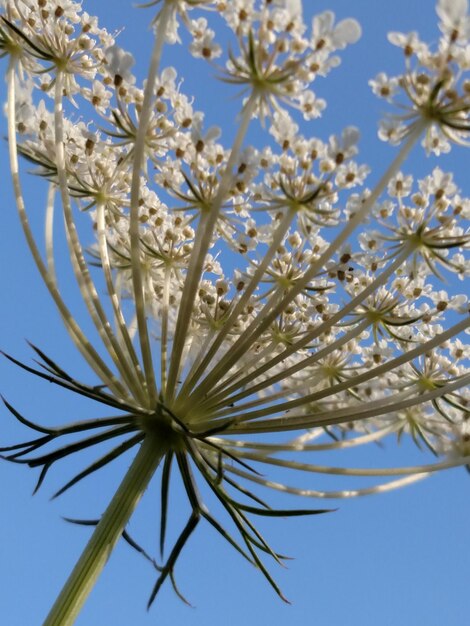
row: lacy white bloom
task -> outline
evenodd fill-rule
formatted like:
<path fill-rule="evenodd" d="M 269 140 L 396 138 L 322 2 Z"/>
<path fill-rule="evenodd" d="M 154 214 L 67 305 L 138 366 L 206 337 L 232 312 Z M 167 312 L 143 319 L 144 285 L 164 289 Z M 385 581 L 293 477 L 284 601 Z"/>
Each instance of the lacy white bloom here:
<path fill-rule="evenodd" d="M 92 385 L 78 382 L 40 348 L 33 347 L 41 368 L 13 362 L 48 381 L 108 407 L 110 415 L 57 427 L 35 425 L 6 402 L 6 407 L 23 425 L 38 432 L 37 438 L 0 449 L 9 460 L 41 468 L 38 487 L 53 464 L 80 450 L 107 443 L 105 453 L 70 479 L 55 495 L 59 495 L 131 449 L 137 451 L 128 475 L 97 526 L 90 545 L 53 610 L 48 624 L 71 623 L 108 556 L 108 548 L 122 536 L 145 555 L 125 529 L 134 507 L 161 462 L 160 564 L 148 555 L 158 572 L 150 604 L 167 578 L 176 590 L 175 565 L 182 548 L 202 518 L 241 555 L 260 570 L 277 593 L 283 597 L 261 558 L 281 560 L 259 533 L 251 517 L 318 514 L 326 510 L 271 508 L 262 492 L 272 490 L 312 498 L 348 498 L 393 489 L 440 469 L 470 462 L 468 345 L 464 342 L 470 325 L 469 302 L 449 277 L 469 278 L 470 199 L 463 197 L 453 174 L 438 167 L 418 180 L 402 166 L 410 150 L 423 135 L 427 151 L 445 152 L 452 142 L 467 143 L 469 114 L 467 1 L 439 1 L 442 37 L 437 53 L 430 50 L 415 33 L 389 36 L 404 51 L 406 72 L 397 78 L 381 73 L 370 83 L 374 92 L 391 103 L 405 95 L 407 112 L 382 124 L 380 137 L 396 143 L 408 138 L 374 188 L 364 187 L 371 168 L 357 161 L 359 130 L 351 126 L 328 137 L 301 134 L 300 119 L 316 120 L 327 104 L 312 91 L 312 84 L 340 62 L 335 53 L 358 40 L 362 30 L 353 18 L 337 21 L 330 10 L 315 17 L 309 32 L 303 22 L 302 4 L 296 0 L 212 2 L 201 0 L 156 0 L 155 39 L 148 76 L 140 87 L 132 72 L 134 59 L 75 2 L 7 0 L 0 30 L 1 55 L 9 55 L 7 112 L 12 175 L 21 223 L 38 270 L 72 339 L 96 378 Z M 160 68 L 164 42 L 178 42 L 179 21 L 189 30 L 189 54 L 203 60 L 223 59 L 222 79 L 242 89 L 243 101 L 232 146 L 227 146 L 221 128 L 209 126 L 173 67 Z M 344 467 L 343 449 L 373 444 L 392 434 L 407 437 L 439 458 L 435 463 L 409 468 Z M 25 207 L 16 153 L 34 165 L 49 187 L 43 242 L 38 242 Z M 90 340 L 81 317 L 66 301 L 58 266 L 53 211 L 60 212 L 77 289 L 97 333 Z M 270 466 L 306 474 L 377 478 L 375 485 L 329 490 L 314 482 L 307 488 L 265 477 Z M 171 469 L 177 471 L 190 505 L 189 519 L 169 552 L 165 551 Z M 225 51 L 213 26 L 220 18 L 239 48 Z M 212 514 L 200 495 L 199 482 L 220 506 L 222 519 Z M 214 9 L 212 15 L 188 17 L 189 10 Z M 324 450 L 339 458 L 332 466 L 321 460 Z M 249 127 L 257 124 L 256 145 L 251 145 Z M 80 107 L 80 117 L 67 106 L 67 98 Z"/>
<path fill-rule="evenodd" d="M 416 128 L 426 127 L 423 145 L 427 153 L 439 154 L 450 152 L 451 142 L 467 146 L 470 129 L 470 107 L 468 41 L 470 33 L 470 20 L 467 0 L 441 0 L 437 6 L 437 12 L 441 20 L 440 26 L 442 34 L 436 52 L 420 40 L 416 32 L 405 34 L 393 32 L 389 34 L 389 41 L 403 50 L 407 69 L 403 75 L 389 78 L 385 73 L 380 73 L 370 84 L 375 94 L 391 102 L 397 101 L 401 108 L 405 108 L 406 113 L 383 120 L 378 134 L 381 139 L 396 144 Z"/>

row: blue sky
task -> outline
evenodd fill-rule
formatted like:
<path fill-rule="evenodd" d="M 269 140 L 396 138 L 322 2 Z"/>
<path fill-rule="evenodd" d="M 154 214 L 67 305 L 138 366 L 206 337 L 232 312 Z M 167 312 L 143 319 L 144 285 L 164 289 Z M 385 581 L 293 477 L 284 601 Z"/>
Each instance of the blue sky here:
<path fill-rule="evenodd" d="M 257 571 L 250 567 L 210 529 L 201 523 L 177 565 L 178 584 L 196 608 L 184 607 L 167 584 L 149 614 L 144 608 L 155 577 L 150 567 L 124 544 L 118 547 L 76 624 L 80 626 L 150 626 L 211 626 L 259 623 L 330 626 L 413 626 L 468 625 L 468 521 L 470 514 L 470 475 L 458 468 L 391 494 L 340 502 L 338 512 L 309 519 L 276 520 L 261 525 L 274 547 L 294 558 L 285 570 L 273 566 L 272 573 L 293 605 L 283 605 Z M 35 498 L 30 497 L 37 477 L 34 470 L 4 463 L 0 465 L 0 487 L 3 498 L 0 519 L 0 614 L 7 626 L 35 626 L 40 624 L 86 541 L 90 530 L 67 525 L 60 517 L 97 517 L 105 507 L 130 461 L 127 457 L 52 503 L 48 498 L 67 477 L 86 463 L 82 458 L 51 471 L 51 475 Z M 304 0 L 306 14 L 332 9 L 339 18 L 355 16 L 363 27 L 362 41 L 343 52 L 343 65 L 324 82 L 316 84 L 318 95 L 327 97 L 328 107 L 324 117 L 301 130 L 324 138 L 352 123 L 362 130 L 360 161 L 374 166 L 373 177 L 378 177 L 393 156 L 393 149 L 378 142 L 375 126 L 385 106 L 370 95 L 367 80 L 380 71 L 399 71 L 402 54 L 385 40 L 388 30 L 418 30 L 425 41 L 436 41 L 438 34 L 432 0 L 396 0 L 392 4 L 370 0 Z M 25 338 L 42 347 L 72 373 L 85 379 L 89 375 L 70 343 L 29 256 L 16 218 L 9 179 L 6 148 L 0 149 L 2 228 L 0 232 L 0 271 L 4 301 L 1 308 L 0 348 L 25 360 L 32 358 Z M 87 416 L 89 404 L 22 373 L 7 361 L 0 361 L 0 390 L 26 417 L 53 424 Z M 142 76 L 151 40 L 147 25 L 150 12 L 133 10 L 128 0 L 83 0 L 84 8 L 111 30 L 126 26 L 118 41 L 135 54 Z M 196 94 L 196 106 L 206 111 L 207 125 L 219 124 L 229 139 L 236 105 L 228 88 L 213 83 L 205 90 L 208 73 L 200 64 L 185 77 L 184 92 Z M 148 547 L 156 544 L 159 494 L 157 482 L 150 489 L 130 528 Z M 452 169 L 458 185 L 469 195 L 467 151 L 456 150 L 438 162 L 443 170 Z M 8 445 L 29 435 L 0 409 L 0 441 Z M 405 169 L 425 175 L 436 163 L 417 149 Z M 373 451 L 374 458 L 400 463 L 407 455 L 389 443 L 385 450 Z M 33 183 L 29 194 L 30 212 L 41 214 L 45 190 Z M 188 513 L 175 493 L 173 527 L 183 524 Z M 168 48 L 163 62 L 184 69 L 180 50 Z"/>

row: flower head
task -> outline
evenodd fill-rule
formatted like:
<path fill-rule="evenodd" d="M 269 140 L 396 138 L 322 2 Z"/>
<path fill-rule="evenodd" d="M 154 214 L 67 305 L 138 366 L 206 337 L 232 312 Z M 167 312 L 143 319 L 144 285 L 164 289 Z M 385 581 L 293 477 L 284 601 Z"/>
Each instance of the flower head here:
<path fill-rule="evenodd" d="M 405 58 L 406 70 L 401 76 L 389 77 L 382 72 L 370 83 L 375 94 L 406 109 L 404 114 L 387 118 L 382 122 L 379 135 L 383 139 L 397 144 L 418 124 L 427 129 L 422 143 L 428 153 L 438 154 L 449 151 L 451 142 L 467 146 L 470 129 L 470 81 L 467 75 L 469 66 L 467 41 L 469 24 L 468 5 L 466 1 L 453 2 L 444 0 L 437 5 L 437 11 L 441 20 L 440 27 L 442 32 L 437 51 L 433 50 L 420 40 L 418 35 L 414 32 L 408 34 L 390 33 L 389 41 L 402 49 Z"/>
<path fill-rule="evenodd" d="M 159 0 L 155 42 L 148 76 L 141 88 L 131 72 L 133 58 L 74 3 L 52 3 L 54 15 L 41 3 L 10 0 L 0 36 L 5 54 L 10 54 L 7 108 L 12 175 L 21 223 L 38 270 L 73 341 L 95 375 L 94 384 L 81 383 L 39 347 L 33 347 L 38 367 L 7 358 L 32 374 L 108 408 L 111 415 L 56 426 L 38 425 L 5 401 L 6 408 L 22 425 L 36 432 L 33 439 L 1 448 L 8 460 L 39 468 L 38 488 L 51 467 L 75 453 L 105 444 L 109 447 L 56 491 L 56 497 L 133 449 L 136 458 L 102 519 L 82 522 L 96 527 L 90 544 L 51 614 L 51 623 L 70 622 L 113 545 L 122 536 L 150 560 L 158 572 L 149 605 L 167 578 L 176 588 L 175 566 L 182 549 L 202 518 L 241 555 L 260 570 L 280 597 L 284 597 L 262 559 L 284 560 L 259 533 L 254 517 L 325 514 L 327 507 L 288 509 L 267 503 L 263 490 L 321 499 L 356 497 L 398 487 L 439 469 L 469 463 L 467 437 L 469 375 L 463 333 L 470 328 L 468 300 L 453 287 L 443 290 L 441 280 L 452 273 L 467 277 L 469 199 L 463 198 L 452 175 L 438 168 L 418 181 L 400 169 L 422 126 L 428 129 L 424 141 L 464 141 L 468 128 L 468 91 L 463 72 L 466 2 L 439 4 L 443 35 L 440 50 L 433 55 L 415 34 L 390 36 L 406 52 L 407 72 L 395 80 L 381 74 L 372 85 L 375 92 L 390 99 L 403 92 L 411 101 L 407 114 L 382 132 L 407 141 L 374 189 L 363 187 L 370 168 L 357 162 L 359 131 L 353 126 L 327 139 L 299 134 L 300 126 L 285 109 L 288 104 L 306 120 L 317 118 L 326 104 L 309 87 L 339 62 L 335 52 L 356 41 L 361 31 L 355 19 L 336 21 L 329 10 L 315 18 L 307 35 L 299 2 L 218 2 Z M 188 19 L 187 10 L 211 5 L 224 20 L 237 42 L 238 52 L 229 51 L 222 78 L 244 89 L 245 97 L 232 146 L 226 148 L 220 128 L 204 126 L 204 115 L 182 89 L 174 68 L 159 69 L 164 38 L 177 41 L 177 22 L 181 18 L 192 35 L 191 54 L 210 61 L 222 51 L 206 18 Z M 377 442 L 390 434 L 411 439 L 441 458 L 432 464 L 393 469 L 346 467 L 342 459 L 330 466 L 320 455 Z M 160 463 L 161 473 L 160 564 L 132 539 L 125 528 L 136 504 Z M 24 204 L 17 153 L 34 163 L 49 186 L 44 246 L 38 243 Z M 76 286 L 98 338 L 91 341 L 63 294 L 56 256 L 53 209 L 60 211 Z M 331 490 L 266 478 L 265 471 L 272 466 L 297 474 L 376 478 L 378 484 Z M 169 491 L 176 470 L 190 506 L 190 516 L 172 547 L 167 551 Z M 265 146 L 249 145 L 249 125 L 258 118 L 269 126 Z M 71 95 L 91 118 L 85 123 L 64 105 Z M 201 482 L 223 515 L 214 514 L 199 492 Z M 16 88 L 28 78 L 18 98 Z"/>

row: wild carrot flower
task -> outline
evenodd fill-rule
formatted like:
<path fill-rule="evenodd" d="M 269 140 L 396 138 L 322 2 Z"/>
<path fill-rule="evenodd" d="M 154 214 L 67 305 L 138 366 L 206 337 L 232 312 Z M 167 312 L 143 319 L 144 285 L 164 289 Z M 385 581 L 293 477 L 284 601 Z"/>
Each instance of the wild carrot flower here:
<path fill-rule="evenodd" d="M 405 34 L 394 32 L 389 34 L 389 39 L 392 44 L 402 48 L 406 64 L 406 72 L 399 76 L 389 78 L 384 72 L 369 82 L 376 95 L 403 107 L 406 112 L 401 115 L 391 116 L 382 122 L 380 137 L 393 143 L 398 142 L 411 131 L 416 124 L 423 120 L 427 121 L 427 131 L 423 138 L 423 145 L 428 153 L 439 154 L 450 150 L 451 143 L 468 145 L 470 98 L 470 84 L 468 76 L 468 1 L 440 0 L 437 4 L 437 11 L 441 21 L 439 25 L 441 32 L 437 50 L 433 51 L 428 45 L 420 40 L 416 32 Z"/>
<path fill-rule="evenodd" d="M 307 121 L 319 117 L 326 105 L 309 87 L 340 63 L 336 52 L 355 42 L 362 32 L 353 18 L 336 23 L 331 11 L 315 17 L 309 30 L 303 22 L 301 2 L 156 0 L 155 43 L 147 79 L 141 88 L 132 72 L 133 58 L 75 2 L 7 0 L 0 30 L 1 53 L 9 57 L 7 104 L 11 170 L 19 215 L 33 258 L 71 338 L 97 378 L 92 386 L 76 380 L 40 347 L 34 347 L 39 366 L 11 361 L 42 378 L 108 407 L 113 415 L 59 426 L 38 425 L 5 400 L 6 407 L 22 424 L 37 432 L 37 437 L 1 449 L 8 460 L 40 468 L 38 488 L 54 463 L 106 441 L 110 449 L 66 482 L 57 496 L 134 448 L 134 462 L 101 520 L 81 521 L 97 528 L 44 624 L 71 624 L 120 536 L 146 555 L 125 528 L 157 466 L 161 465 L 160 563 L 150 557 L 158 572 L 149 605 L 167 578 L 176 590 L 175 567 L 179 554 L 202 518 L 259 570 L 283 598 L 262 557 L 283 561 L 258 531 L 252 517 L 309 515 L 327 512 L 327 508 L 274 509 L 256 487 L 320 499 L 361 496 L 402 486 L 435 471 L 470 462 L 468 439 L 469 394 L 468 349 L 464 341 L 470 324 L 468 298 L 442 290 L 441 280 L 449 273 L 468 279 L 469 200 L 462 197 L 452 175 L 437 168 L 420 181 L 402 169 L 408 153 L 423 135 L 426 151 L 444 151 L 449 141 L 468 143 L 468 86 L 464 77 L 468 30 L 467 3 L 438 2 L 442 39 L 435 54 L 415 34 L 390 36 L 405 51 L 406 73 L 390 80 L 383 72 L 372 83 L 373 91 L 392 102 L 400 92 L 408 98 L 406 113 L 381 128 L 381 136 L 404 144 L 373 190 L 364 187 L 370 168 L 357 161 L 359 132 L 351 126 L 326 139 L 303 136 L 292 116 L 299 112 Z M 220 79 L 243 88 L 239 127 L 230 149 L 221 144 L 221 129 L 204 127 L 204 116 L 185 93 L 175 68 L 159 66 L 164 43 L 178 41 L 178 19 L 188 28 L 192 56 L 221 64 Z M 351 468 L 321 463 L 319 453 L 364 445 L 390 435 L 410 438 L 436 455 L 436 463 L 404 468 Z M 100 341 L 94 345 L 64 299 L 56 269 L 54 211 L 61 211 L 72 271 Z M 17 155 L 33 162 L 50 187 L 44 246 L 37 241 L 24 202 Z M 271 480 L 264 475 L 269 465 L 297 472 L 379 478 L 378 484 L 330 491 Z M 178 471 L 192 512 L 172 548 L 165 553 L 171 471 Z M 246 146 L 247 130 L 257 117 L 268 134 L 267 146 Z M 216 37 L 217 19 L 229 28 L 238 49 L 224 52 Z M 215 516 L 198 491 L 202 481 L 227 515 L 224 521 Z M 79 121 L 70 103 L 90 117 Z M 193 20 L 191 9 L 208 9 Z M 90 226 L 90 237 L 81 238 L 85 223 Z"/>

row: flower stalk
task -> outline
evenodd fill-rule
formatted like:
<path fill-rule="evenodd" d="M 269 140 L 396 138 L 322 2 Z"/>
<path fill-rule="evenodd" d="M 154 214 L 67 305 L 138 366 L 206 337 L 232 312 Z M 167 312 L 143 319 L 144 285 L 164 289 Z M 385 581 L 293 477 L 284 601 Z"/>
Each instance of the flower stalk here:
<path fill-rule="evenodd" d="M 146 305 L 141 271 L 139 217 L 140 179 L 145 156 L 146 138 L 154 97 L 155 85 L 158 73 L 168 25 L 172 10 L 172 0 L 164 0 L 162 8 L 159 13 L 155 35 L 154 48 L 152 52 L 139 122 L 133 156 L 133 164 L 130 194 L 130 215 L 129 224 L 130 254 L 132 278 L 138 333 L 147 388 L 151 407 L 156 402 L 157 394 L 153 361 L 150 345 L 146 316 Z"/>
<path fill-rule="evenodd" d="M 116 544 L 120 539 L 131 516 L 148 486 L 162 458 L 167 451 L 164 440 L 149 433 L 144 439 L 132 463 L 119 487 L 102 516 L 81 556 L 70 575 L 44 622 L 44 626 L 72 626 L 76 619 L 82 607 L 108 560 Z"/>
<path fill-rule="evenodd" d="M 329 246 L 325 252 L 311 265 L 309 269 L 293 288 L 284 295 L 275 294 L 267 303 L 262 312 L 256 319 L 244 332 L 206 378 L 201 383 L 198 388 L 198 395 L 201 396 L 228 372 L 247 349 L 265 331 L 286 305 L 294 300 L 308 283 L 348 238 L 365 218 L 392 177 L 399 169 L 420 137 L 427 122 L 423 120 L 422 124 L 417 124 L 410 136 L 377 184 L 374 189 L 361 208 L 349 221 L 347 225 Z"/>
<path fill-rule="evenodd" d="M 258 103 L 258 93 L 254 90 L 243 107 L 239 127 L 231 149 L 230 154 L 215 197 L 208 213 L 201 216 L 184 286 L 174 334 L 174 340 L 167 382 L 166 395 L 170 401 L 176 394 L 176 385 L 181 363 L 181 358 L 186 342 L 185 338 L 191 317 L 191 313 L 197 291 L 205 257 L 209 248 L 220 209 L 226 197 L 229 187 L 233 180 L 233 169 L 238 157 L 251 120 Z"/>
<path fill-rule="evenodd" d="M 29 248 L 42 279 L 48 290 L 74 343 L 91 367 L 109 387 L 119 393 L 123 393 L 124 389 L 88 340 L 70 311 L 65 304 L 56 283 L 53 272 L 53 264 L 51 264 L 52 250 L 48 249 L 49 270 L 46 266 L 42 258 L 30 226 L 26 210 L 19 172 L 18 155 L 18 149 L 15 124 L 16 115 L 15 98 L 15 74 L 16 60 L 14 56 L 10 61 L 7 73 L 8 97 L 7 105 L 8 113 L 8 138 L 10 162 L 10 168 L 18 213 L 21 225 Z"/>

